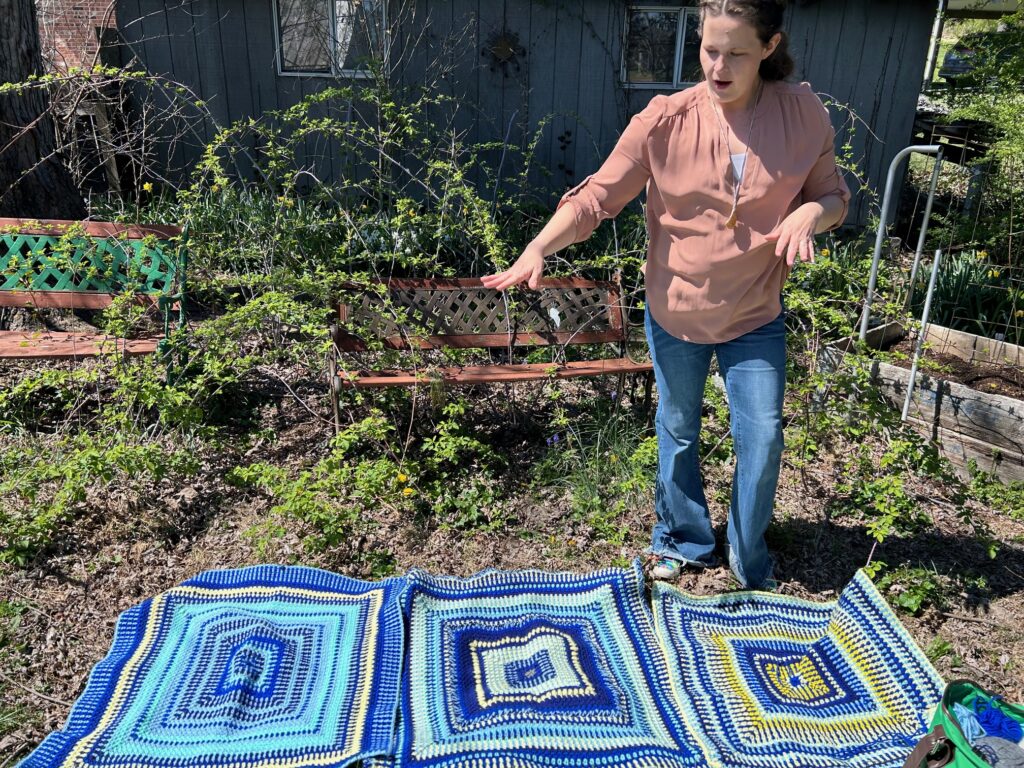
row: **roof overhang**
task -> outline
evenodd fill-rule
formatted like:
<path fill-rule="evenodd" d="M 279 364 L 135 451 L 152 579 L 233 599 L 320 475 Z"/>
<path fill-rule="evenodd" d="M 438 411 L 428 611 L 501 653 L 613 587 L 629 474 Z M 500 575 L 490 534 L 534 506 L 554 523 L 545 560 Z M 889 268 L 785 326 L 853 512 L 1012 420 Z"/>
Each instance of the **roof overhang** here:
<path fill-rule="evenodd" d="M 947 0 L 946 16 L 950 18 L 996 18 L 1017 11 L 1021 5 L 1021 0 Z"/>

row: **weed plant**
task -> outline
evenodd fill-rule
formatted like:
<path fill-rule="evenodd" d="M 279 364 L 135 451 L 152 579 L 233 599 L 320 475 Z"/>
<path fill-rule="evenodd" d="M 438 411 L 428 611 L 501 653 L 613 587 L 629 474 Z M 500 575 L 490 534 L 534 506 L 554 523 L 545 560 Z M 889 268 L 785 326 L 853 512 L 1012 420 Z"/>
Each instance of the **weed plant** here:
<path fill-rule="evenodd" d="M 571 512 L 578 521 L 585 522 L 593 531 L 595 536 L 615 546 L 623 546 L 630 532 L 625 512 L 650 506 L 657 463 L 657 441 L 647 430 L 645 417 L 619 406 L 617 392 L 612 398 L 600 397 L 582 404 L 580 416 L 560 425 L 546 438 L 547 450 L 533 468 L 533 480 L 537 487 L 557 487 L 568 496 Z"/>

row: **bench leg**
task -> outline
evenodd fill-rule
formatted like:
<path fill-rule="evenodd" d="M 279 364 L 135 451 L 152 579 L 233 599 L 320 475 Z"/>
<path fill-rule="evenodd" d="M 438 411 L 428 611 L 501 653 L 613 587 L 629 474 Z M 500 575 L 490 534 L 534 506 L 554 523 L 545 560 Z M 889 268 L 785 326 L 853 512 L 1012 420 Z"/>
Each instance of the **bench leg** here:
<path fill-rule="evenodd" d="M 626 375 L 624 372 L 618 374 L 618 380 L 614 408 L 617 411 L 624 396 L 625 392 L 624 393 L 625 387 Z"/>
<path fill-rule="evenodd" d="M 341 430 L 340 419 L 340 406 L 339 402 L 340 394 L 338 384 L 338 377 L 335 375 L 332 379 L 331 390 L 331 394 L 334 427 L 335 435 L 339 434 Z"/>
<path fill-rule="evenodd" d="M 651 421 L 651 402 L 654 377 L 653 371 L 649 371 L 645 375 L 644 397 L 642 409 L 648 418 L 648 424 L 650 427 Z"/>
<path fill-rule="evenodd" d="M 335 435 L 339 434 L 341 429 L 340 420 L 340 396 L 341 382 L 337 374 L 337 352 L 332 350 L 328 363 L 328 383 L 329 395 L 331 398 Z"/>

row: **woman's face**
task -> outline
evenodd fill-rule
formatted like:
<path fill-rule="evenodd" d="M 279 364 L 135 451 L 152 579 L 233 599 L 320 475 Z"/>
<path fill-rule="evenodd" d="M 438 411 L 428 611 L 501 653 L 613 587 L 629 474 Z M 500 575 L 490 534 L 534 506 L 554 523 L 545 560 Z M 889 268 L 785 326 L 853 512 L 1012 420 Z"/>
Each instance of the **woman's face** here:
<path fill-rule="evenodd" d="M 766 46 L 760 39 L 755 28 L 745 20 L 725 14 L 715 16 L 709 14 L 704 19 L 700 52 L 700 58 L 704 75 L 708 83 L 710 92 L 716 97 L 720 104 L 741 108 L 745 107 L 753 96 L 760 80 L 758 72 L 760 63 L 773 52 L 781 36 L 776 33 Z"/>

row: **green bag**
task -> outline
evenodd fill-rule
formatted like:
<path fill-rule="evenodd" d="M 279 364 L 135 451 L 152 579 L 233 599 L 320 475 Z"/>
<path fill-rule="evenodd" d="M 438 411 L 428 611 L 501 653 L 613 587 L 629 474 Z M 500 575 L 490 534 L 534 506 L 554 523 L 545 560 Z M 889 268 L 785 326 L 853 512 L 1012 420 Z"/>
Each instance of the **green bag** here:
<path fill-rule="evenodd" d="M 953 709 L 953 704 L 958 703 L 972 710 L 976 699 L 982 698 L 1008 717 L 1024 726 L 1024 708 L 1009 704 L 976 683 L 966 679 L 957 679 L 947 685 L 933 716 L 929 733 L 922 738 L 904 764 L 904 768 L 941 768 L 946 765 L 955 768 L 991 768 L 991 764 L 971 744 L 965 736 Z"/>

